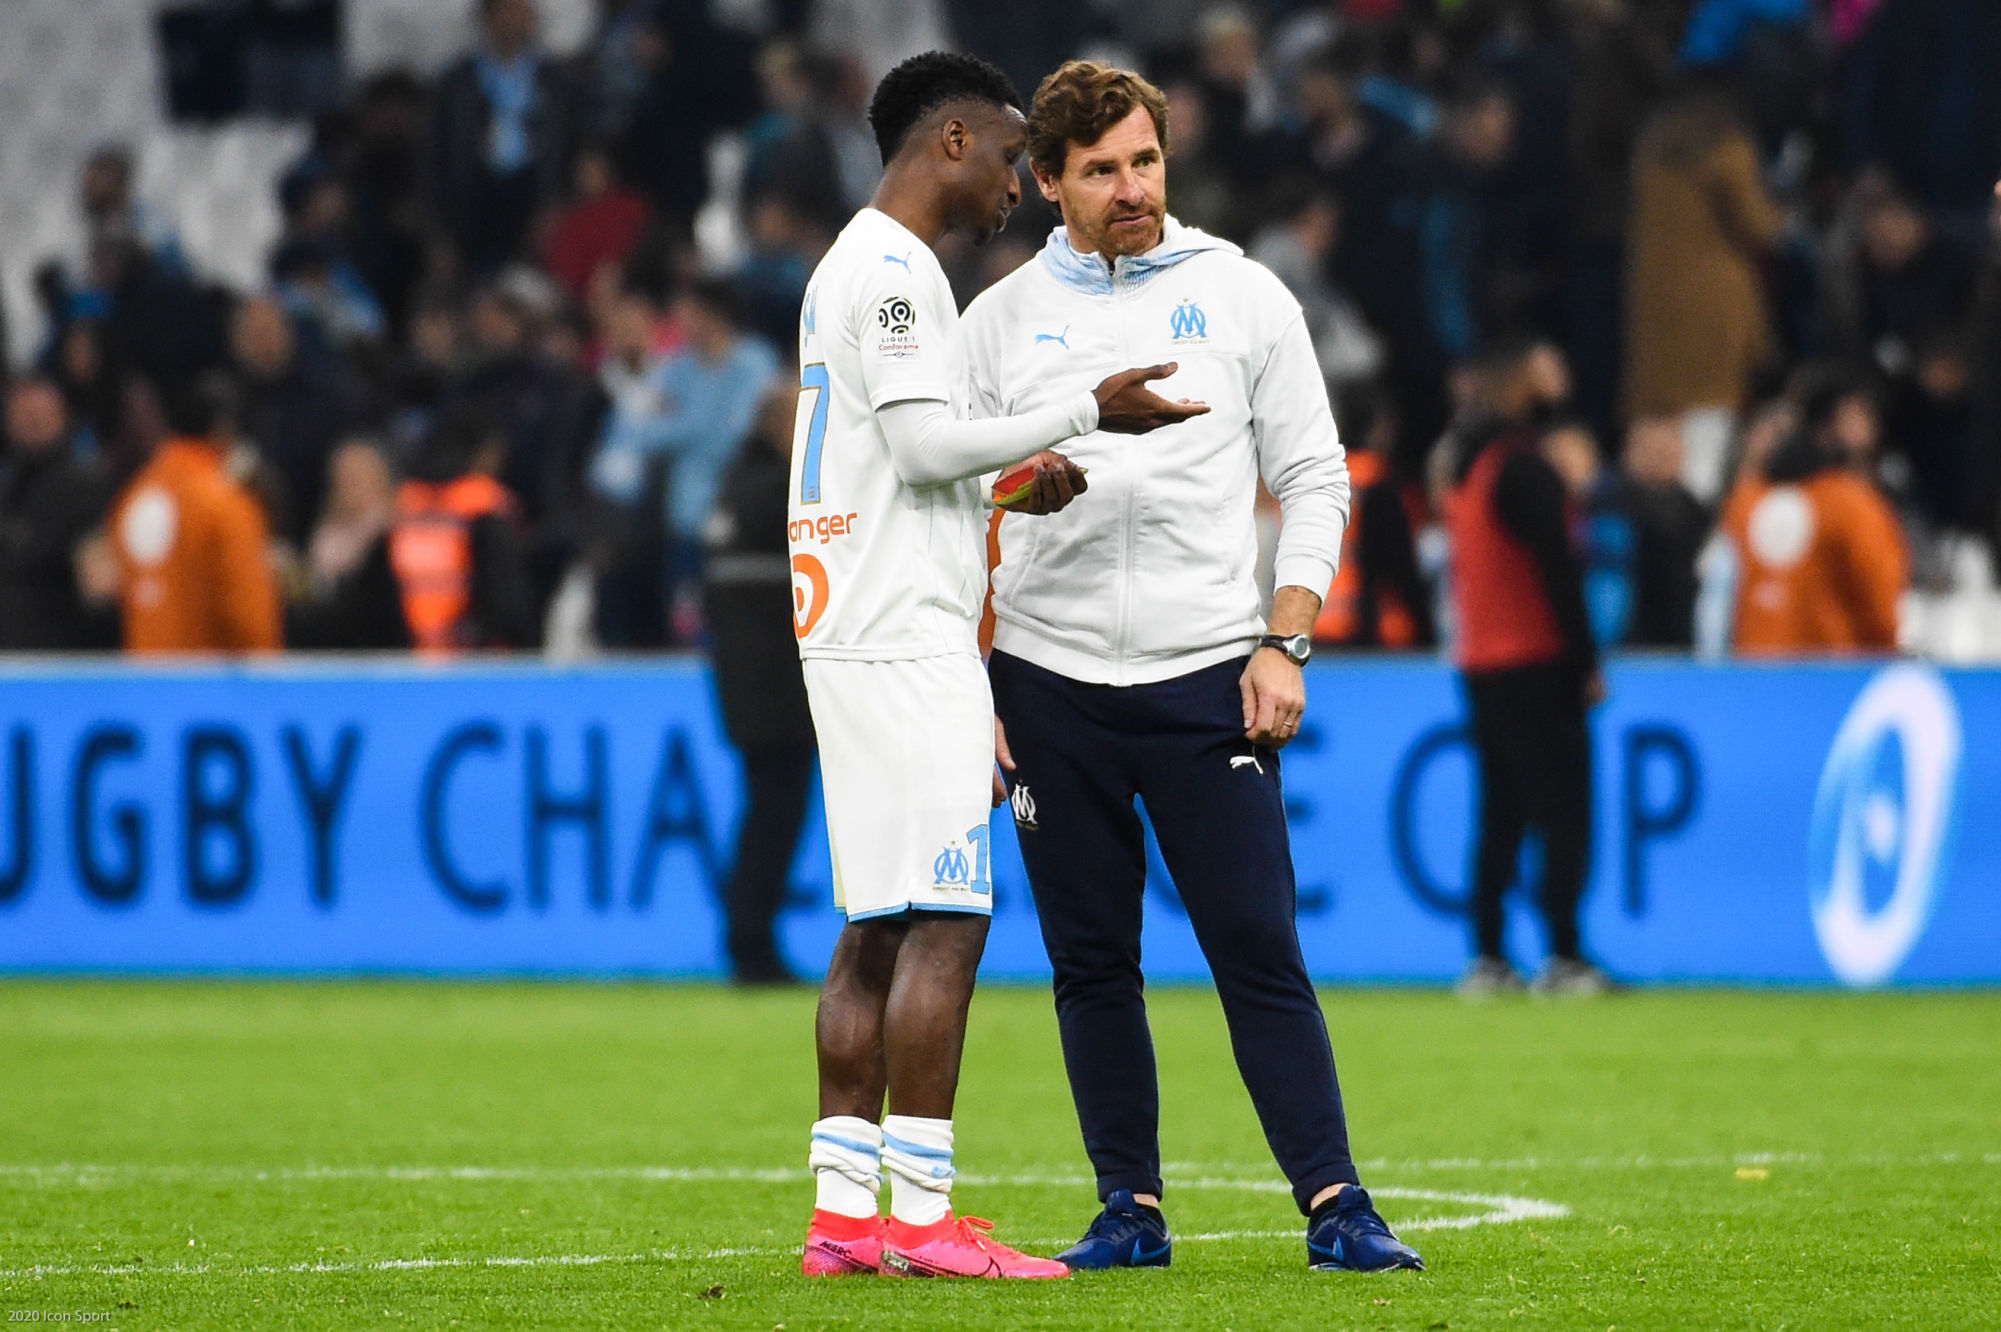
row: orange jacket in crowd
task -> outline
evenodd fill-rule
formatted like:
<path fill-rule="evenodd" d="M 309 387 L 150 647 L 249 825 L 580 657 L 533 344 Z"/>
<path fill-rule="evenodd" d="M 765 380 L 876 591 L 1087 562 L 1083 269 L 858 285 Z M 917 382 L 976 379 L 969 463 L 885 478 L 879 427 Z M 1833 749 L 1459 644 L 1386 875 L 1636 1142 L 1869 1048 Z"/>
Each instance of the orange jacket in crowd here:
<path fill-rule="evenodd" d="M 1898 600 L 1908 581 L 1910 560 L 1902 530 L 1893 509 L 1867 477 L 1844 467 L 1828 467 L 1778 482 L 1751 475 L 1738 483 L 1726 506 L 1721 526 L 1737 550 L 1740 564 L 1733 639 L 1737 651 L 1751 656 L 1815 652 L 1887 652 L 1896 649 Z"/>
<path fill-rule="evenodd" d="M 135 653 L 275 651 L 282 646 L 281 595 L 268 553 L 267 518 L 255 497 L 225 471 L 224 448 L 203 439 L 175 438 L 165 442 L 120 495 L 108 529 L 119 566 L 125 644 Z"/>

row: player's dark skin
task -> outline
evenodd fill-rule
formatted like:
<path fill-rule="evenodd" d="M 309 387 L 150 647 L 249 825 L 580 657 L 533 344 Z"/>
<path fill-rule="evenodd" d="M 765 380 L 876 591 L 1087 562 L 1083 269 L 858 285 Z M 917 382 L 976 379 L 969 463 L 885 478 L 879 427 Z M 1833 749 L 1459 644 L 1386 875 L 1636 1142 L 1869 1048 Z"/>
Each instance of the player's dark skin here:
<path fill-rule="evenodd" d="M 819 1117 L 852 1116 L 875 1122 L 888 1113 L 944 1120 L 953 1115 L 968 1009 L 990 922 L 984 914 L 915 910 L 905 919 L 880 918 L 847 923 L 837 941 L 820 1000 L 816 1025 L 820 1088 Z M 912 129 L 886 170 L 871 204 L 932 246 L 948 231 L 963 232 L 982 245 L 1001 229 L 1022 195 L 1016 165 L 1026 148 L 1026 125 L 1020 110 L 971 99 L 945 104 Z M 1205 404 L 1166 400 L 1145 386 L 1176 369 L 1165 365 L 1120 371 L 1097 386 L 1101 430 L 1137 434 L 1203 414 Z M 1087 487 L 1082 471 L 1059 453 L 1047 451 L 1035 457 L 1038 474 L 1034 494 L 1010 509 L 1039 514 L 1056 512 Z"/>

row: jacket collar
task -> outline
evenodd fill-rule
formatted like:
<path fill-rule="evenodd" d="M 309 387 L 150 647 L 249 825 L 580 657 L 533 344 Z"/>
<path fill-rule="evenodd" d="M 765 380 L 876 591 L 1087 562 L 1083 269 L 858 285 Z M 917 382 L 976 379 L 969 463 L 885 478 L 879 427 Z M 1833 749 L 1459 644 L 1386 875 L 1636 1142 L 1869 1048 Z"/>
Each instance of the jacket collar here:
<path fill-rule="evenodd" d="M 1243 251 L 1232 243 L 1192 227 L 1186 227 L 1169 215 L 1164 222 L 1161 244 L 1141 255 L 1120 257 L 1110 266 L 1100 255 L 1079 253 L 1070 242 L 1065 226 L 1054 227 L 1040 255 L 1040 262 L 1060 284 L 1089 295 L 1111 295 L 1116 274 L 1136 286 L 1196 254 L 1212 250 L 1240 256 Z"/>

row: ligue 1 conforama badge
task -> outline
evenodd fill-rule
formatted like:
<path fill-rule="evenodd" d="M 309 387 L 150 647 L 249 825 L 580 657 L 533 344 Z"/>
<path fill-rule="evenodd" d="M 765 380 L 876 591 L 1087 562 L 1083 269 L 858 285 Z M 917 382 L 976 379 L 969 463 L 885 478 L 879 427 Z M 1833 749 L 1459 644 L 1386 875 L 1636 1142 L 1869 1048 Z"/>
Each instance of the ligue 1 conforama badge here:
<path fill-rule="evenodd" d="M 1940 870 L 1951 835 L 1963 736 L 1960 714 L 1947 681 L 1930 666 L 1901 662 L 1878 672 L 1855 700 L 1837 733 L 1818 786 L 1810 836 L 1810 904 L 1818 943 L 1834 975 L 1845 984 L 1861 987 L 1888 982 L 1923 935 L 1933 907 Z"/>
<path fill-rule="evenodd" d="M 879 329 L 876 351 L 879 356 L 890 359 L 904 359 L 917 354 L 919 350 L 915 329 L 917 314 L 913 303 L 905 297 L 894 296 L 884 301 L 877 309 L 875 319 Z"/>

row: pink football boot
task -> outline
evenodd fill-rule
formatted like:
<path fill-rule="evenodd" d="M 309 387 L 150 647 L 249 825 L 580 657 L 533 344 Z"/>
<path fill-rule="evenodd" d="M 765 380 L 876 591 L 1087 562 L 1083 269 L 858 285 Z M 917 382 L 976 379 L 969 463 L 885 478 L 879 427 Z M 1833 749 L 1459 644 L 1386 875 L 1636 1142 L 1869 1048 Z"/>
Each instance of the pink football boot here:
<path fill-rule="evenodd" d="M 880 1250 L 880 1270 L 884 1276 L 1004 1278 L 1062 1278 L 1071 1273 L 1061 1262 L 1029 1256 L 989 1238 L 993 1223 L 977 1217 L 948 1216 L 932 1225 L 914 1226 L 890 1219 Z"/>
<path fill-rule="evenodd" d="M 816 1208 L 810 1224 L 803 1255 L 802 1270 L 806 1276 L 872 1275 L 879 1272 L 883 1247 L 884 1222 L 878 1217 L 854 1218 Z"/>

